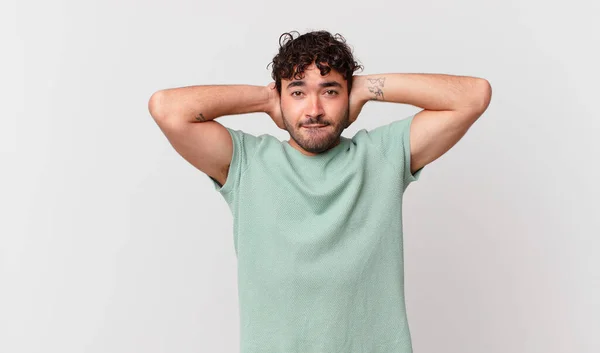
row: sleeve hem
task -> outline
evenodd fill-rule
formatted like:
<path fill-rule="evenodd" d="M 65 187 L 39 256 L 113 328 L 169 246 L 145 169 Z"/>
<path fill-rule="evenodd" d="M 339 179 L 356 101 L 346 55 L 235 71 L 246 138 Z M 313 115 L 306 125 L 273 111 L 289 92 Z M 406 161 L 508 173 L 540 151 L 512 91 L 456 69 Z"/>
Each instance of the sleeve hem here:
<path fill-rule="evenodd" d="M 210 176 L 207 175 L 213 183 L 215 190 L 222 194 L 228 194 L 233 188 L 234 179 L 233 175 L 237 174 L 237 169 L 239 165 L 238 159 L 240 158 L 238 149 L 241 147 L 239 142 L 238 137 L 230 128 L 226 127 L 231 137 L 233 146 L 233 151 L 228 173 L 227 177 L 224 184 L 222 186 L 215 180 Z"/>
<path fill-rule="evenodd" d="M 420 175 L 424 167 L 419 169 L 413 173 L 411 173 L 411 163 L 412 163 L 410 142 L 411 144 L 410 136 L 410 132 L 412 123 L 416 114 L 414 114 L 407 119 L 409 119 L 408 126 L 404 132 L 404 141 L 406 141 L 407 145 L 404 149 L 405 153 L 404 159 L 405 161 L 405 169 L 406 167 L 405 174 L 407 183 L 410 183 L 419 180 Z"/>
<path fill-rule="evenodd" d="M 233 144 L 233 151 L 228 173 L 227 178 L 222 186 L 209 175 L 210 179 L 217 191 L 224 195 L 228 194 L 236 187 L 238 187 L 245 172 L 247 171 L 257 155 L 259 142 L 253 140 L 255 136 L 247 134 L 242 131 L 226 127 L 227 130 L 230 134 Z M 252 149 L 250 157 L 247 154 L 249 149 Z M 241 167 L 241 171 L 237 169 Z"/>

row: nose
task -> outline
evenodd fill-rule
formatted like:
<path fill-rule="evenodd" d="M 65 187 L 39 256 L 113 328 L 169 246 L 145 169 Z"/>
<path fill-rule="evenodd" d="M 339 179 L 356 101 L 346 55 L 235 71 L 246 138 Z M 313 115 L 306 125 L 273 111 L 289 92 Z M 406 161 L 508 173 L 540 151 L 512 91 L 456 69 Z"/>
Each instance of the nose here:
<path fill-rule="evenodd" d="M 307 118 L 313 119 L 317 119 L 321 117 L 325 113 L 321 102 L 319 97 L 318 96 L 314 97 L 314 95 L 309 101 L 306 113 Z"/>

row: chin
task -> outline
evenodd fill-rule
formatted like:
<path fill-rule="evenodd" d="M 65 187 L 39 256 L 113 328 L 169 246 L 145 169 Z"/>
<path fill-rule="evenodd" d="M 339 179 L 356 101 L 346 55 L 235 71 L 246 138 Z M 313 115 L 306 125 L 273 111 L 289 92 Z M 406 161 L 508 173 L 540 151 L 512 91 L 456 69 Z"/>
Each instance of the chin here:
<path fill-rule="evenodd" d="M 315 153 L 319 153 L 327 150 L 334 145 L 337 141 L 339 137 L 331 134 L 320 136 L 312 136 L 300 133 L 301 139 L 297 141 L 298 145 L 308 152 Z"/>

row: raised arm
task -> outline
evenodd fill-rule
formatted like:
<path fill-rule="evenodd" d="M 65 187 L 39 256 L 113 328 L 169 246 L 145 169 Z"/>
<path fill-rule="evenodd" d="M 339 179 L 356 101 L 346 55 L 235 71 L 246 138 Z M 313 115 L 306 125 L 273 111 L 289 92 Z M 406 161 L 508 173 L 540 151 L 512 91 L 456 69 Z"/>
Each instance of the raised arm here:
<path fill-rule="evenodd" d="M 352 94 L 354 101 L 360 106 L 368 101 L 381 101 L 408 104 L 423 108 L 414 118 L 410 130 L 411 164 L 411 174 L 443 155 L 461 139 L 470 127 L 483 113 L 487 108 L 491 99 L 491 87 L 488 81 L 482 78 L 441 74 L 391 73 L 387 74 L 354 76 Z"/>
<path fill-rule="evenodd" d="M 159 91 L 153 94 L 149 102 L 149 110 L 154 119 L 163 121 L 169 118 L 174 123 L 180 123 L 187 122 L 191 123 L 208 121 L 222 116 L 258 112 L 264 112 L 269 97 L 267 89 L 263 86 L 241 85 L 198 85 L 186 87 L 172 88 Z"/>
<path fill-rule="evenodd" d="M 258 112 L 268 112 L 271 106 L 270 91 L 266 86 L 236 85 L 204 85 L 167 89 L 156 92 L 151 97 L 148 103 L 149 112 L 176 151 L 191 164 L 223 185 L 226 180 L 233 153 L 233 143 L 230 135 L 224 126 L 213 120 L 221 116 Z"/>

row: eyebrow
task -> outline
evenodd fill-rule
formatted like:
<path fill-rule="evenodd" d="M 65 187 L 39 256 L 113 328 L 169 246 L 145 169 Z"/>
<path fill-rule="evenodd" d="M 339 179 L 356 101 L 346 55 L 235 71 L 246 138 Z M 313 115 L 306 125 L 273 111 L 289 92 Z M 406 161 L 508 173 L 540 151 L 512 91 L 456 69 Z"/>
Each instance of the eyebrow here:
<path fill-rule="evenodd" d="M 337 87 L 342 88 L 342 86 L 339 82 L 335 81 L 326 81 L 321 83 L 318 85 L 322 88 L 329 87 Z M 292 82 L 287 85 L 286 89 L 289 89 L 295 87 L 301 87 L 306 86 L 305 82 L 301 80 L 297 80 Z"/>

